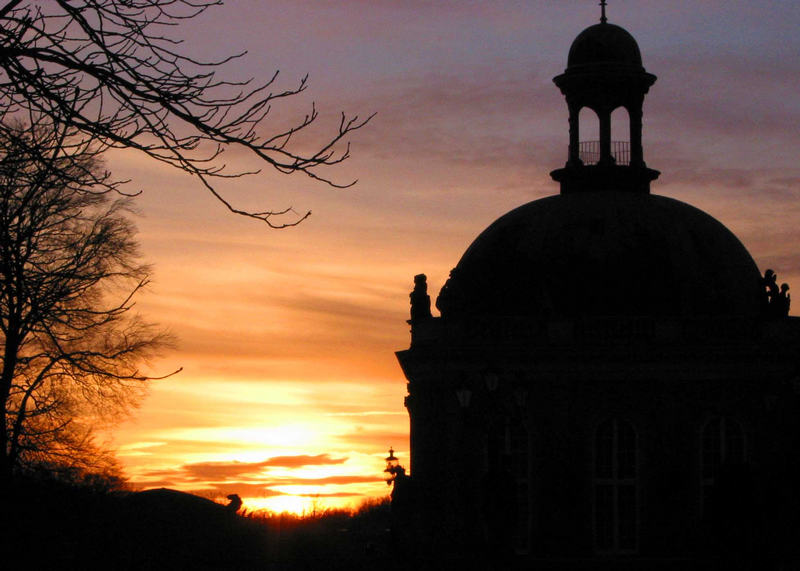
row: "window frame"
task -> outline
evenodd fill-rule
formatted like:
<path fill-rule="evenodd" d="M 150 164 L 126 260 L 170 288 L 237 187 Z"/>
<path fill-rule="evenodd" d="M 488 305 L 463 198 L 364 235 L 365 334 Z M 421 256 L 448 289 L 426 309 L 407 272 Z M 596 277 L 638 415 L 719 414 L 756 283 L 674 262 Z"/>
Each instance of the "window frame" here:
<path fill-rule="evenodd" d="M 613 417 L 604 419 L 596 424 L 592 433 L 592 521 L 593 543 L 595 552 L 602 554 L 636 554 L 639 548 L 640 506 L 639 476 L 640 472 L 640 437 L 633 422 L 623 418 Z M 605 430 L 609 425 L 611 430 L 610 437 L 610 471 L 601 468 L 601 430 Z M 624 499 L 621 494 L 632 491 L 629 511 L 631 519 L 626 521 L 621 509 Z M 601 508 L 601 494 L 605 490 L 610 491 L 610 498 L 605 498 L 611 510 L 610 515 L 605 515 L 600 512 Z M 625 444 L 622 434 L 623 430 L 628 430 L 631 437 L 632 448 L 624 448 Z M 631 542 L 625 541 L 623 526 L 630 525 Z M 601 526 L 608 526 L 611 533 L 601 530 Z M 601 538 L 606 535 L 610 536 L 608 542 Z"/>
<path fill-rule="evenodd" d="M 723 415 L 716 415 L 706 419 L 700 428 L 699 441 L 700 509 L 700 513 L 705 516 L 711 493 L 713 489 L 721 467 L 727 463 L 731 463 L 730 452 L 732 442 L 738 438 L 739 457 L 732 462 L 744 464 L 748 461 L 748 440 L 744 425 L 734 417 Z M 713 425 L 719 423 L 714 429 L 718 444 L 718 457 L 715 462 L 707 458 L 707 442 L 711 439 L 707 437 L 707 432 Z M 738 432 L 735 438 L 730 438 L 734 426 Z"/>

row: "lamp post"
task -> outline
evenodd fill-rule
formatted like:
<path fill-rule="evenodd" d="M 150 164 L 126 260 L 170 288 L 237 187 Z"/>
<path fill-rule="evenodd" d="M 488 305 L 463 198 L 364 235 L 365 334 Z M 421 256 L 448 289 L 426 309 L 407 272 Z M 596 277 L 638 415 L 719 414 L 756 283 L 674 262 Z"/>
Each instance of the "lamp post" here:
<path fill-rule="evenodd" d="M 496 391 L 499 385 L 499 377 L 495 371 L 489 370 L 483 375 L 487 390 L 490 392 Z"/>
<path fill-rule="evenodd" d="M 386 463 L 386 467 L 384 471 L 387 485 L 391 485 L 394 481 L 400 469 L 398 457 L 397 459 L 394 455 L 394 451 L 391 446 L 389 450 L 389 455 L 385 459 Z"/>
<path fill-rule="evenodd" d="M 470 386 L 469 380 L 466 373 L 462 372 L 459 375 L 458 383 L 455 389 L 455 394 L 461 409 L 467 409 L 470 405 L 472 393 Z"/>
<path fill-rule="evenodd" d="M 458 400 L 459 406 L 463 409 L 468 408 L 470 404 L 472 392 L 469 388 L 463 386 L 456 389 L 455 393 Z"/>

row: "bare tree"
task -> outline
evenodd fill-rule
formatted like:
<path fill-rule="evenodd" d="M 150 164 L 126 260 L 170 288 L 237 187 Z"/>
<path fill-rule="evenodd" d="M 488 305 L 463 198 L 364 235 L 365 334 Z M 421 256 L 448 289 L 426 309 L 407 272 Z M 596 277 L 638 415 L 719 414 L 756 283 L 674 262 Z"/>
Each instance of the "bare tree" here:
<path fill-rule="evenodd" d="M 180 43 L 169 36 L 180 23 L 196 17 L 211 7 L 222 4 L 222 0 L 50 0 L 46 1 L 0 0 L 0 121 L 7 121 L 10 116 L 29 109 L 75 128 L 105 147 L 137 149 L 152 158 L 192 174 L 231 211 L 265 221 L 274 228 L 295 225 L 310 214 L 300 215 L 288 221 L 281 217 L 292 210 L 246 212 L 230 203 L 215 186 L 215 179 L 240 176 L 253 173 L 226 169 L 221 156 L 230 147 L 241 147 L 281 173 L 301 173 L 335 187 L 348 187 L 356 182 L 336 182 L 323 173 L 324 168 L 340 163 L 349 157 L 348 134 L 364 126 L 370 119 L 342 115 L 337 130 L 304 153 L 295 139 L 318 119 L 315 105 L 289 127 L 272 127 L 269 133 L 264 133 L 273 105 L 306 91 L 307 76 L 291 89 L 277 89 L 278 71 L 264 83 L 234 82 L 218 78 L 217 73 L 227 63 L 245 54 L 241 52 L 215 62 L 199 61 L 180 52 Z"/>
<path fill-rule="evenodd" d="M 92 441 L 93 427 L 120 417 L 140 400 L 148 377 L 139 366 L 170 342 L 169 336 L 137 317 L 132 310 L 135 296 L 148 284 L 149 267 L 140 262 L 134 228 L 129 215 L 129 199 L 115 193 L 117 183 L 102 168 L 99 151 L 77 135 L 77 128 L 40 119 L 32 124 L 3 125 L 0 135 L 0 344 L 0 393 L 3 403 L 0 426 L 0 478 L 9 479 L 15 470 L 34 464 L 64 464 L 84 469 L 100 459 L 102 450 Z"/>

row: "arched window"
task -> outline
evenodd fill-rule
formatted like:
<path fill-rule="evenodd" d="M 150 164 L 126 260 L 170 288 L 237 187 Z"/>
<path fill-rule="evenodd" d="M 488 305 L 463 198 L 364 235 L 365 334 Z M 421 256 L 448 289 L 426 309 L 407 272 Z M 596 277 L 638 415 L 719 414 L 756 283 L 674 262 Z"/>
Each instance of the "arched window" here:
<path fill-rule="evenodd" d="M 598 424 L 594 437 L 594 528 L 595 546 L 597 551 L 619 553 L 636 551 L 638 530 L 638 496 L 637 487 L 638 465 L 638 439 L 633 426 L 628 422 L 617 419 L 610 419 Z"/>
<path fill-rule="evenodd" d="M 704 425 L 701 436 L 701 469 L 703 510 L 709 505 L 710 495 L 721 468 L 724 464 L 744 464 L 746 460 L 746 454 L 744 433 L 740 424 L 736 421 L 727 417 L 718 417 L 710 420 Z"/>
<path fill-rule="evenodd" d="M 599 118 L 595 111 L 587 107 L 580 109 L 579 118 L 580 148 L 579 156 L 582 162 L 588 165 L 595 164 L 600 160 L 600 149 Z"/>
<path fill-rule="evenodd" d="M 619 107 L 611 113 L 611 153 L 618 165 L 627 165 L 631 163 L 630 150 L 630 121 L 629 114 L 626 108 Z"/>

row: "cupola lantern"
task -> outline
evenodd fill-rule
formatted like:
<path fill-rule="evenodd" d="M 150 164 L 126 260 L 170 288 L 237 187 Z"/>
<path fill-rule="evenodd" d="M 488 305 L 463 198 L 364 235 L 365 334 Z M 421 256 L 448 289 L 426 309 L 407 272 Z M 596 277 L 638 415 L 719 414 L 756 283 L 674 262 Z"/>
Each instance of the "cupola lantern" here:
<path fill-rule="evenodd" d="M 657 78 L 644 69 L 638 44 L 631 34 L 621 27 L 607 22 L 604 1 L 601 22 L 586 29 L 575 39 L 569 51 L 567 69 L 553 80 L 565 96 L 569 112 L 569 144 L 568 159 L 564 168 L 553 171 L 550 176 L 560 183 L 562 193 L 603 190 L 649 192 L 651 181 L 656 179 L 660 173 L 646 167 L 643 155 L 642 138 L 642 112 L 644 97 Z M 585 107 L 597 114 L 599 125 L 599 141 L 581 141 L 579 116 Z M 624 108 L 628 114 L 630 128 L 627 141 L 612 141 L 611 116 L 617 108 Z"/>

